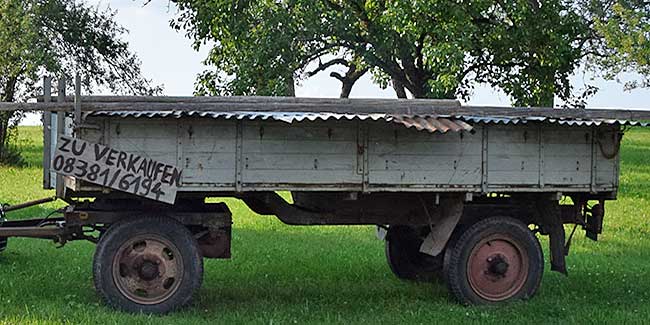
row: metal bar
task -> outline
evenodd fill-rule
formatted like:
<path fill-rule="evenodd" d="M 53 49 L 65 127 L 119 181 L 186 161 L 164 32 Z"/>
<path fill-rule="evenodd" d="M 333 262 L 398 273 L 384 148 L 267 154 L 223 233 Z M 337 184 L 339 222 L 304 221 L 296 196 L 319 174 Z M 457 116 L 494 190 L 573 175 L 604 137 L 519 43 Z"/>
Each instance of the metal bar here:
<path fill-rule="evenodd" d="M 43 228 L 44 224 L 51 225 L 66 221 L 63 217 L 53 217 L 45 219 L 46 218 L 29 219 L 17 220 L 5 221 L 0 224 L 0 228 L 6 228 L 27 227 L 35 227 L 39 226 Z"/>
<path fill-rule="evenodd" d="M 4 227 L 0 227 L 0 237 L 20 237 L 39 238 L 43 238 L 47 239 L 51 238 L 55 238 L 64 234 L 65 234 L 65 229 L 57 227 Z"/>
<path fill-rule="evenodd" d="M 48 197 L 50 198 L 46 198 L 27 202 L 10 206 L 4 208 L 3 211 L 8 212 L 13 211 L 25 208 L 38 205 L 55 201 L 58 198 L 54 197 Z"/>

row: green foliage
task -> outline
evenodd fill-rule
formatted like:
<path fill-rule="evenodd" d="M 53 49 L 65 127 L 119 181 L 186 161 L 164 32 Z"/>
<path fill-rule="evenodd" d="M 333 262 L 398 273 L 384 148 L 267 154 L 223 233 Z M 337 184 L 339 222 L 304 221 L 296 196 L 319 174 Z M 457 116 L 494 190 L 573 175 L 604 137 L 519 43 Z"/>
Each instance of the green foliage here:
<path fill-rule="evenodd" d="M 39 80 L 45 75 L 65 76 L 70 80 L 75 72 L 83 76 L 85 91 L 90 92 L 98 88 L 106 88 L 116 93 L 145 94 L 155 94 L 161 91 L 160 87 L 152 87 L 150 81 L 142 77 L 138 58 L 128 50 L 128 43 L 120 39 L 126 31 L 114 22 L 114 12 L 110 10 L 100 11 L 78 0 L 0 0 L 0 100 L 5 102 L 22 101 L 36 94 Z M 8 156 L 5 148 L 9 140 L 9 129 L 17 124 L 22 116 L 21 112 L 2 112 L 0 116 L 0 162 Z"/>
<path fill-rule="evenodd" d="M 463 2 L 444 0 L 412 1 L 293 0 L 270 1 L 175 0 L 181 13 L 172 24 L 175 28 L 186 30 L 197 46 L 211 42 L 213 48 L 206 62 L 216 68 L 201 75 L 198 84 L 199 93 L 226 94 L 287 94 L 286 89 L 277 86 L 305 76 L 304 70 L 308 63 L 322 57 L 356 58 L 369 68 L 375 81 L 382 87 L 406 88 L 415 97 L 442 98 L 469 97 L 476 82 L 484 82 L 501 88 L 514 98 L 518 105 L 551 104 L 554 93 L 566 99 L 572 90 L 567 79 L 583 56 L 583 44 L 576 40 L 587 38 L 590 32 L 588 21 L 578 13 L 579 9 L 572 1 L 554 0 L 543 2 L 523 0 L 505 2 L 484 0 Z"/>
<path fill-rule="evenodd" d="M 650 2 L 630 0 L 606 1 L 595 13 L 595 29 L 604 40 L 604 47 L 600 48 L 600 54 L 591 60 L 605 69 L 605 78 L 614 79 L 623 72 L 638 72 L 642 79 L 629 81 L 625 84 L 628 89 L 640 87 L 650 87 Z"/>

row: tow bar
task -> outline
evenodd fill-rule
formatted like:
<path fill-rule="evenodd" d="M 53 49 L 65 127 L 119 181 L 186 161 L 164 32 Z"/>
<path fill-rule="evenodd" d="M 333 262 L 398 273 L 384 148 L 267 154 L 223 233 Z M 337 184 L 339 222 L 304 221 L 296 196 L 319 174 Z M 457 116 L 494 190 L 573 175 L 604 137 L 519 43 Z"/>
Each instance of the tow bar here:
<path fill-rule="evenodd" d="M 44 218 L 10 221 L 6 220 L 6 213 L 46 203 L 56 201 L 56 197 L 46 198 L 27 202 L 10 206 L 5 204 L 0 204 L 0 251 L 6 247 L 7 238 L 12 237 L 24 237 L 50 239 L 57 239 L 66 232 L 63 226 L 64 218 Z"/>

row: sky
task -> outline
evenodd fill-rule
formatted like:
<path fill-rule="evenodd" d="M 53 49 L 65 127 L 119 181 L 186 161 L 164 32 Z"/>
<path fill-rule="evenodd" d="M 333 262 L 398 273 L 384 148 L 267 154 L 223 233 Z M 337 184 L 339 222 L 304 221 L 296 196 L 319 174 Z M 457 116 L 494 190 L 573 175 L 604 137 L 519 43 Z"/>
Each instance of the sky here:
<path fill-rule="evenodd" d="M 164 85 L 164 95 L 183 96 L 192 95 L 197 74 L 207 68 L 201 63 L 207 55 L 209 48 L 205 47 L 197 51 L 193 49 L 191 40 L 185 37 L 184 32 L 178 32 L 169 27 L 169 21 L 177 15 L 177 8 L 166 0 L 154 0 L 144 7 L 144 0 L 85 0 L 89 4 L 104 9 L 108 7 L 117 11 L 116 21 L 130 32 L 123 37 L 129 42 L 131 49 L 141 58 L 143 74 L 155 83 Z M 650 89 L 640 89 L 626 92 L 622 85 L 614 81 L 606 81 L 579 70 L 572 78 L 573 85 L 578 89 L 582 88 L 586 82 L 600 88 L 599 92 L 587 102 L 589 107 L 608 108 L 627 108 L 650 109 Z M 296 89 L 296 95 L 302 97 L 338 97 L 341 84 L 327 73 L 321 73 L 314 77 L 300 82 Z M 474 91 L 470 101 L 463 104 L 476 105 L 492 105 L 507 106 L 511 104 L 509 98 L 502 92 L 480 84 Z M 351 97 L 366 98 L 384 97 L 395 98 L 395 93 L 390 89 L 382 89 L 373 83 L 367 74 L 353 88 Z M 33 114 L 26 117 L 22 124 L 35 125 L 40 123 L 38 116 Z"/>

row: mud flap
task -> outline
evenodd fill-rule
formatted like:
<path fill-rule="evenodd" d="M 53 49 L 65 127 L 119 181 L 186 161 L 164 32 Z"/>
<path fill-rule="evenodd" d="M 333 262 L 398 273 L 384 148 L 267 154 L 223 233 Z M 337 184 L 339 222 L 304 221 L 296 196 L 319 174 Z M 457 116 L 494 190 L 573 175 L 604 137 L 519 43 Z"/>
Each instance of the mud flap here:
<path fill-rule="evenodd" d="M 459 222 L 463 212 L 464 205 L 462 200 L 457 198 L 453 200 L 449 200 L 438 207 L 443 210 L 440 215 L 440 219 L 436 220 L 430 225 L 431 230 L 420 247 L 419 251 L 422 253 L 433 256 L 439 255 L 444 249 L 458 223 Z"/>

